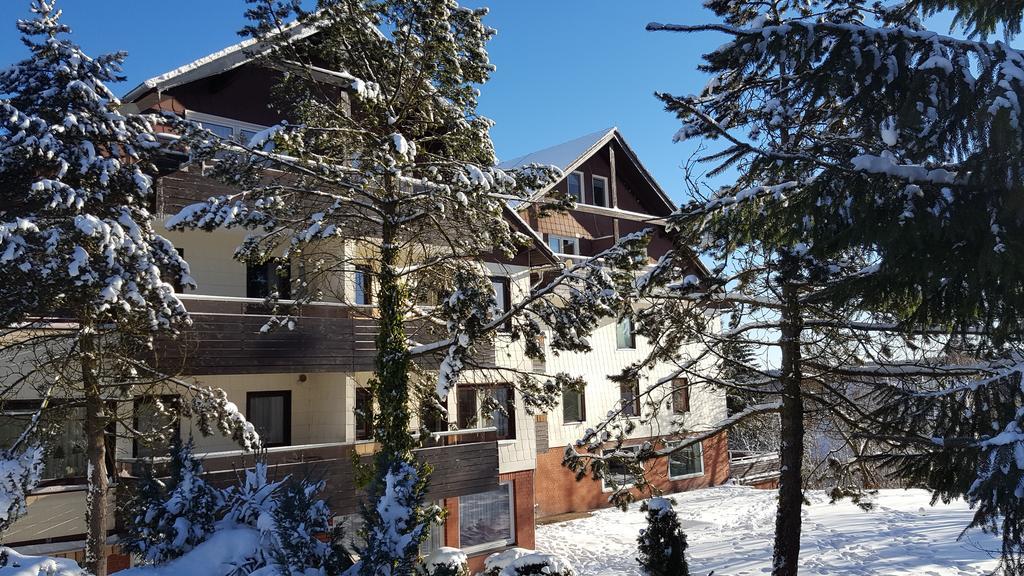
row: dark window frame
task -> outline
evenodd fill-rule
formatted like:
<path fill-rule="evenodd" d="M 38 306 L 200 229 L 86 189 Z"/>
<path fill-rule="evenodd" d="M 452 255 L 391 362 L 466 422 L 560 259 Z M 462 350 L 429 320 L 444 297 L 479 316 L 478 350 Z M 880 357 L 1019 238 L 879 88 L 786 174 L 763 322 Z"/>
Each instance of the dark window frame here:
<path fill-rule="evenodd" d="M 276 287 L 280 300 L 291 300 L 291 263 L 287 259 L 279 258 L 272 258 L 259 265 L 251 264 L 246 264 L 246 297 L 256 299 L 266 299 L 273 290 L 272 286 Z M 260 293 L 264 291 L 259 288 L 260 284 L 256 283 L 257 277 L 263 277 L 262 286 L 266 293 Z M 282 268 L 288 272 L 283 275 L 278 273 Z"/>
<path fill-rule="evenodd" d="M 492 290 L 495 283 L 501 284 L 503 289 L 502 300 L 499 304 L 498 309 L 494 310 L 498 314 L 502 314 L 510 310 L 512 305 L 511 300 L 511 279 L 507 276 L 490 276 L 490 280 L 492 284 Z M 506 332 L 510 332 L 512 328 L 511 318 L 499 326 L 499 331 Z M 497 300 L 497 293 L 495 295 Z"/>
<path fill-rule="evenodd" d="M 246 418 L 250 419 L 252 412 L 252 400 L 256 398 L 264 398 L 281 396 L 284 400 L 283 411 L 283 420 L 282 427 L 284 440 L 280 443 L 266 444 L 265 442 L 261 447 L 268 448 L 290 446 L 292 445 L 292 391 L 288 390 L 274 390 L 272 391 L 248 391 L 246 394 Z"/>
<path fill-rule="evenodd" d="M 622 412 L 626 417 L 633 418 L 641 416 L 640 392 L 639 378 L 632 380 L 619 383 L 620 401 L 623 410 Z M 629 395 L 627 396 L 627 387 L 629 387 Z M 627 408 L 631 405 L 633 407 Z"/>
<path fill-rule="evenodd" d="M 563 424 L 576 424 L 586 422 L 586 405 L 585 394 L 583 390 L 574 390 L 570 388 L 567 388 L 562 390 L 562 408 Z M 566 407 L 565 398 L 567 394 L 573 394 L 577 396 L 579 400 L 578 405 L 579 409 L 578 418 L 568 419 L 566 413 Z"/>
<path fill-rule="evenodd" d="M 366 441 L 373 439 L 373 420 L 374 414 L 373 397 L 371 389 L 367 387 L 357 387 L 355 401 L 355 439 L 358 441 Z M 359 399 L 361 392 L 368 401 L 368 411 L 362 416 L 359 415 L 360 403 Z M 360 420 L 363 419 L 362 426 Z"/>
<path fill-rule="evenodd" d="M 497 433 L 497 440 L 515 440 L 517 436 L 515 401 L 515 389 L 511 384 L 497 383 L 490 384 L 460 384 L 457 390 L 456 407 L 456 425 L 461 429 L 472 429 L 463 426 L 463 422 L 467 422 L 462 409 L 462 404 L 459 400 L 459 395 L 472 391 L 475 397 L 473 418 L 475 422 L 474 427 L 478 429 L 482 425 L 481 420 L 484 416 L 482 412 L 482 402 L 481 393 L 486 394 L 491 390 L 505 387 L 508 391 L 508 396 L 505 408 L 507 413 L 508 427 L 506 434 Z"/>
<path fill-rule="evenodd" d="M 689 383 L 687 378 L 676 378 L 672 380 L 672 408 L 673 414 L 685 414 L 691 412 Z"/>
<path fill-rule="evenodd" d="M 135 430 L 139 432 L 139 408 L 143 403 L 152 398 L 159 398 L 161 402 L 177 404 L 178 413 L 175 415 L 177 439 L 181 442 L 181 416 L 180 411 L 181 403 L 181 399 L 180 395 L 172 394 L 161 394 L 157 395 L 146 395 L 133 398 L 133 407 L 132 424 Z M 132 458 L 140 458 L 139 451 L 139 439 L 136 437 L 132 437 Z"/>
<path fill-rule="evenodd" d="M 364 305 L 368 306 L 373 305 L 374 300 L 373 295 L 373 272 L 371 266 L 362 264 L 354 266 L 353 279 L 353 303 L 357 305 Z M 363 302 L 358 301 L 359 290 L 362 290 Z"/>

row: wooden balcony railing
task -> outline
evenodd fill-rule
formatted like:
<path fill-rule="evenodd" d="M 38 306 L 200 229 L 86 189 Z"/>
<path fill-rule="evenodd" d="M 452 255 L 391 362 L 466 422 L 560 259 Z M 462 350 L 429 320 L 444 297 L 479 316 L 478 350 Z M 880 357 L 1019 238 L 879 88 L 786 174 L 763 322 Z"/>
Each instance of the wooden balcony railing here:
<path fill-rule="evenodd" d="M 263 330 L 270 317 L 265 303 L 259 299 L 182 295 L 182 299 L 191 314 L 192 326 L 173 339 L 165 338 L 158 341 L 154 355 L 157 366 L 165 372 L 189 375 L 213 375 L 269 373 L 368 372 L 375 370 L 377 325 L 370 309 L 333 303 L 309 304 L 302 306 L 293 328 L 280 327 L 270 330 Z M 487 342 L 477 345 L 477 358 L 483 365 L 493 365 L 495 361 L 495 347 Z M 413 338 L 426 335 L 424 328 L 411 325 L 409 331 Z M 440 361 L 440 357 L 420 359 L 428 368 Z"/>
<path fill-rule="evenodd" d="M 371 459 L 376 447 L 372 444 L 332 443 L 325 444 L 272 448 L 267 451 L 264 457 L 268 465 L 268 477 L 275 480 L 290 476 L 297 478 L 307 477 L 326 482 L 326 487 L 322 494 L 334 513 L 340 515 L 358 512 L 358 504 L 363 494 L 356 481 L 353 454 L 357 454 L 364 463 Z M 417 458 L 431 466 L 433 470 L 429 485 L 428 499 L 435 500 L 486 491 L 497 488 L 499 482 L 497 442 L 494 429 L 476 430 L 446 434 L 444 438 L 445 445 L 422 448 L 414 451 Z M 204 478 L 213 485 L 224 487 L 238 483 L 243 471 L 256 465 L 256 454 L 231 451 L 198 455 L 204 466 Z M 130 486 L 139 476 L 141 468 L 147 461 L 130 458 L 118 459 L 118 475 L 121 482 Z M 166 459 L 156 459 L 157 473 L 161 474 L 160 466 L 166 463 Z"/>

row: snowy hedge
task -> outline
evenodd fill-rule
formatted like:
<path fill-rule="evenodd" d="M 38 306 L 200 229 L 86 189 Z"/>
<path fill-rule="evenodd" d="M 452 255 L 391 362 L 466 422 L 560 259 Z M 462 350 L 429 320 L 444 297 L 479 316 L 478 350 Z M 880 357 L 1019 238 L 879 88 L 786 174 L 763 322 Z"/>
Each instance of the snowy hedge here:
<path fill-rule="evenodd" d="M 576 572 L 566 560 L 558 556 L 520 548 L 513 548 L 493 554 L 485 560 L 485 569 L 481 576 L 576 576 Z"/>
<path fill-rule="evenodd" d="M 267 464 L 259 463 L 246 473 L 240 485 L 221 489 L 211 487 L 202 480 L 202 467 L 191 454 L 191 443 L 176 450 L 169 488 L 158 481 L 144 480 L 134 506 L 135 520 L 129 523 L 124 538 L 124 547 L 145 565 L 123 572 L 124 576 L 222 576 L 229 574 L 332 576 L 341 573 L 353 564 L 342 544 L 340 531 L 332 526 L 333 515 L 324 501 L 317 498 L 325 483 L 287 477 L 278 481 L 269 481 Z"/>
<path fill-rule="evenodd" d="M 470 576 L 467 554 L 457 548 L 441 547 L 426 556 L 417 570 L 418 576 Z"/>
<path fill-rule="evenodd" d="M 0 551 L 0 576 L 89 576 L 75 561 L 69 559 L 22 555 L 10 548 L 2 547 Z"/>

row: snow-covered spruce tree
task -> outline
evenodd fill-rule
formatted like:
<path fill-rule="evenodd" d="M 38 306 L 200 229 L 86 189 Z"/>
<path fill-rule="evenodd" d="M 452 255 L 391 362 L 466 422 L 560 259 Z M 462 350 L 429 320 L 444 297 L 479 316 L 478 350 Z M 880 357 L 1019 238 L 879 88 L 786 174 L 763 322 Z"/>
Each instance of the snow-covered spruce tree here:
<path fill-rule="evenodd" d="M 638 561 L 644 574 L 651 576 L 689 576 L 689 571 L 685 556 L 687 542 L 671 500 L 659 497 L 655 497 L 644 501 L 641 506 L 641 511 L 646 513 L 647 527 L 642 529 L 638 537 Z"/>
<path fill-rule="evenodd" d="M 642 420 L 624 418 L 620 409 L 566 450 L 565 463 L 579 475 L 604 476 L 611 462 L 624 463 L 636 478 L 632 485 L 643 492 L 658 492 L 644 476 L 648 461 L 669 456 L 751 420 L 776 413 L 781 425 L 774 449 L 780 453 L 781 473 L 776 532 L 776 574 L 792 574 L 798 560 L 804 483 L 809 479 L 804 461 L 854 466 L 853 452 L 875 454 L 888 446 L 860 446 L 852 441 L 858 433 L 876 434 L 880 426 L 871 410 L 879 388 L 910 387 L 920 380 L 981 373 L 977 367 L 961 367 L 945 355 L 956 345 L 955 339 L 926 333 L 905 335 L 894 318 L 856 307 L 856 301 L 840 305 L 827 297 L 833 283 L 871 267 L 867 260 L 852 257 L 823 264 L 809 255 L 808 245 L 782 250 L 765 250 L 761 244 L 741 243 L 724 252 L 721 236 L 740 229 L 742 219 L 727 228 L 724 221 L 688 223 L 688 214 L 674 216 L 669 226 L 679 246 L 694 246 L 706 257 L 718 262 L 706 283 L 684 274 L 691 253 L 682 250 L 669 253 L 640 281 L 634 322 L 637 334 L 656 344 L 648 357 L 625 370 L 617 379 L 633 380 L 660 362 L 674 364 L 675 370 L 641 392 L 644 406 Z M 675 418 L 657 441 L 646 444 L 637 453 L 620 450 L 605 452 L 610 441 L 619 447 L 636 424 L 663 423 L 671 413 L 677 386 L 718 388 L 751 398 L 746 407 L 717 422 L 703 423 L 696 429 Z M 767 351 L 772 363 L 744 365 L 723 373 L 706 368 L 722 360 L 738 341 Z M 806 431 L 816 434 L 827 432 L 834 438 L 833 452 L 805 454 Z M 857 494 L 859 475 L 837 475 L 836 495 Z M 611 499 L 622 507 L 633 499 L 636 490 L 618 486 Z M 734 317 L 728 330 L 718 329 L 715 315 L 727 307 Z M 729 379 L 729 374 L 741 374 L 738 380 Z"/>
<path fill-rule="evenodd" d="M 144 117 L 120 114 L 118 101 L 105 84 L 120 79 L 121 52 L 92 59 L 67 38 L 69 32 L 50 0 L 31 2 L 32 18 L 16 24 L 30 56 L 0 72 L 0 277 L 0 316 L 4 398 L 37 397 L 61 414 L 81 407 L 82 420 L 65 423 L 44 414 L 39 433 L 58 425 L 84 426 L 88 467 L 86 568 L 98 576 L 106 573 L 103 547 L 106 539 L 108 478 L 105 431 L 117 416 L 108 407 L 108 400 L 129 398 L 166 381 L 139 359 L 148 357 L 155 334 L 173 334 L 188 318 L 168 279 L 191 286 L 187 265 L 167 240 L 154 233 L 148 208 L 152 204 L 151 159 L 159 147 L 150 123 Z M 211 391 L 184 384 L 185 394 L 194 389 L 198 407 L 229 407 Z M 213 418 L 231 429 L 224 411 Z"/>
<path fill-rule="evenodd" d="M 145 564 L 163 564 L 188 552 L 207 539 L 213 531 L 215 519 L 224 503 L 221 491 L 211 486 L 203 478 L 202 463 L 193 456 L 193 443 L 191 439 L 187 443 L 175 442 L 171 451 L 169 487 L 155 477 L 155 472 L 150 465 L 140 481 L 135 501 L 130 505 L 134 514 L 127 519 L 121 545 Z"/>
<path fill-rule="evenodd" d="M 551 167 L 531 167 L 513 172 L 498 170 L 488 131 L 492 122 L 476 113 L 478 90 L 492 70 L 485 48 L 494 31 L 483 24 L 484 10 L 468 9 L 451 0 L 324 0 L 314 13 L 303 12 L 299 2 L 250 1 L 251 24 L 245 32 L 274 48 L 263 59 L 268 68 L 286 70 L 277 89 L 279 113 L 288 120 L 241 144 L 214 140 L 209 133 L 182 125 L 182 136 L 196 160 L 217 158 L 212 174 L 240 187 L 238 192 L 188 207 L 167 223 L 172 229 L 234 227 L 252 231 L 237 256 L 253 262 L 279 256 L 301 265 L 302 278 L 293 277 L 291 294 L 299 305 L 323 299 L 371 305 L 378 326 L 376 374 L 370 384 L 375 403 L 373 431 L 381 450 L 376 457 L 365 526 L 367 546 L 362 552 L 362 574 L 411 574 L 430 514 L 423 506 L 427 472 L 411 454 L 417 442 L 412 429 L 420 401 L 439 407 L 465 372 L 500 371 L 486 381 L 511 381 L 529 410 L 544 409 L 557 401 L 564 378 L 481 366 L 472 352 L 506 324 L 531 358 L 544 355 L 537 338 L 548 329 L 552 349 L 586 350 L 585 333 L 620 305 L 619 286 L 632 282 L 632 272 L 646 260 L 644 235 L 630 236 L 595 260 L 561 272 L 503 313 L 496 313 L 495 296 L 483 262 L 499 262 L 529 247 L 529 238 L 518 231 L 508 201 L 527 199 L 529 192 L 558 173 Z M 278 326 L 302 320 L 287 306 L 278 306 Z M 311 36 L 296 34 L 291 18 L 317 32 Z"/>
<path fill-rule="evenodd" d="M 808 254 L 824 261 L 847 250 L 870 250 L 878 265 L 831 285 L 828 297 L 843 301 L 856 298 L 865 309 L 886 311 L 905 332 L 935 331 L 964 337 L 948 358 L 962 357 L 988 377 L 972 384 L 1005 404 L 980 411 L 962 387 L 915 383 L 941 398 L 912 431 L 900 426 L 891 436 L 915 439 L 900 449 L 932 460 L 918 471 L 943 461 L 954 480 L 933 485 L 941 496 L 965 495 L 977 505 L 976 525 L 1020 524 L 1015 462 L 1006 456 L 1019 445 L 1019 392 L 1015 390 L 1023 302 L 1020 294 L 1021 224 L 1016 207 L 1024 141 L 1020 120 L 1022 53 L 1007 43 L 946 36 L 924 29 L 918 10 L 954 9 L 967 30 L 985 35 L 1001 25 L 1011 36 L 1019 27 L 1022 7 L 1016 2 L 935 1 L 907 2 L 886 9 L 869 2 L 754 2 L 724 0 L 707 3 L 724 21 L 706 26 L 649 25 L 652 30 L 719 31 L 732 40 L 707 56 L 704 69 L 715 76 L 699 96 L 658 95 L 685 124 L 676 137 L 718 139 L 725 147 L 707 159 L 741 172 L 736 185 L 694 217 L 736 221 L 734 214 L 758 214 L 778 225 L 738 228 L 731 238 L 746 235 L 783 250 L 810 238 Z M 904 425 L 914 411 L 904 402 L 885 402 L 892 410 L 881 410 L 875 419 Z M 1003 560 L 1012 564 L 1021 551 L 1019 532 L 1003 529 Z M 944 434 L 970 431 L 977 436 L 943 438 Z M 911 385 L 902 399 L 919 399 Z M 944 472 L 932 466 L 933 482 Z M 953 461 L 965 462 L 957 474 Z"/>

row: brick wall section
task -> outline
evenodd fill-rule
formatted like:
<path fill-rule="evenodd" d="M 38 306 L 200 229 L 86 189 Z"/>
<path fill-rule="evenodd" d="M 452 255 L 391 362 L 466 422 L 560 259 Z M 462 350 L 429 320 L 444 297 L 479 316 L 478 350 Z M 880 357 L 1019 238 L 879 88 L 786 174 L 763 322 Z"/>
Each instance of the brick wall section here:
<path fill-rule="evenodd" d="M 550 450 L 537 457 L 536 490 L 537 517 L 542 518 L 572 512 L 583 512 L 610 506 L 608 499 L 609 493 L 602 490 L 601 482 L 592 480 L 589 476 L 577 482 L 573 473 L 561 465 L 562 450 Z M 647 479 L 665 493 L 672 493 L 719 485 L 729 478 L 729 461 L 726 432 L 703 441 L 704 476 L 672 481 L 668 479 L 667 458 L 661 458 L 648 466 Z M 635 444 L 643 441 L 638 439 L 626 444 Z M 636 497 L 641 497 L 640 492 L 635 492 Z"/>
<path fill-rule="evenodd" d="M 517 547 L 532 549 L 535 547 L 534 486 L 534 469 L 500 474 L 500 480 L 504 482 L 512 482 L 515 513 L 515 533 Z M 459 498 L 448 498 L 443 502 L 448 514 L 445 526 L 445 546 L 460 547 L 459 536 Z M 482 572 L 485 559 L 490 555 L 502 549 L 486 550 L 469 557 L 471 573 Z"/>

